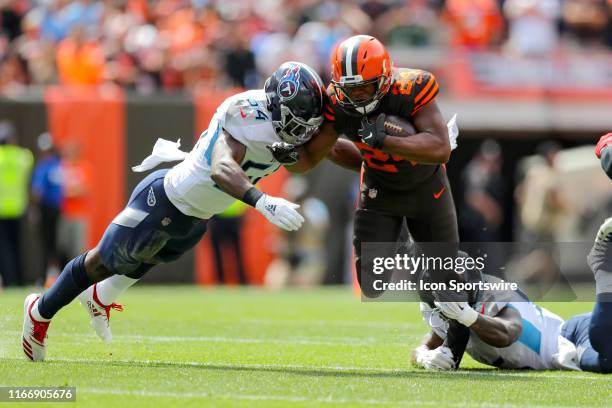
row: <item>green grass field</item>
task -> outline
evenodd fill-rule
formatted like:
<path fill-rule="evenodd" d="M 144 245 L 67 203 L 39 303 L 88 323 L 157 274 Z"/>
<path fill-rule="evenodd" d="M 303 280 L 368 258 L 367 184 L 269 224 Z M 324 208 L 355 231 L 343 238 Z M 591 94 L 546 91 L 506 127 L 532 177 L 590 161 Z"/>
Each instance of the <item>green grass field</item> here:
<path fill-rule="evenodd" d="M 26 290 L 6 290 L 0 294 L 0 385 L 21 386 L 76 386 L 78 403 L 63 403 L 67 407 L 150 406 L 172 407 L 195 406 L 342 406 L 531 407 L 612 406 L 612 377 L 588 373 L 505 371 L 483 367 L 467 356 L 458 372 L 429 372 L 411 368 L 409 354 L 426 330 L 415 303 L 362 303 L 347 289 L 288 290 L 280 292 L 252 289 L 207 289 L 177 286 L 131 288 L 122 299 L 126 311 L 114 314 L 111 321 L 114 337 L 113 346 L 106 346 L 95 335 L 81 306 L 76 301 L 57 315 L 49 330 L 47 362 L 34 364 L 23 357 L 20 344 L 22 305 Z M 564 317 L 589 310 L 592 305 L 583 303 L 545 305 Z M 11 404 L 0 402 L 0 408 Z"/>

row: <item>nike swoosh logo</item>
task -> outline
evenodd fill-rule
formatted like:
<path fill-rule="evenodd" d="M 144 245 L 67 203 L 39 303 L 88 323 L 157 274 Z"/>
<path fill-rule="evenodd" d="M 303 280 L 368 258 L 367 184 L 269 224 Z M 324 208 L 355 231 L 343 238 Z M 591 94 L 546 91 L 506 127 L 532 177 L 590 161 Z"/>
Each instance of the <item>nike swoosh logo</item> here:
<path fill-rule="evenodd" d="M 240 112 L 240 115 L 241 113 L 242 118 L 246 118 L 247 116 L 248 115 L 244 112 L 242 107 L 239 108 Z"/>
<path fill-rule="evenodd" d="M 373 135 L 371 131 L 367 136 L 364 137 L 364 139 L 368 139 L 372 137 Z"/>
<path fill-rule="evenodd" d="M 445 185 L 438 193 L 434 193 L 433 196 L 436 200 L 439 199 L 444 192 L 445 190 Z"/>

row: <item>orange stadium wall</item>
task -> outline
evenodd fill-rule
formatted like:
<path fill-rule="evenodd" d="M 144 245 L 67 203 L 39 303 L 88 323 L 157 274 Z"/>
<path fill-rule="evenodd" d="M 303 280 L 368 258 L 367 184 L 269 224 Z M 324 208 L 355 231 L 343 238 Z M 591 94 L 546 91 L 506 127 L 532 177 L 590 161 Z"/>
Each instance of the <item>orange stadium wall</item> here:
<path fill-rule="evenodd" d="M 109 223 L 125 204 L 125 125 L 124 92 L 118 88 L 83 88 L 51 87 L 46 90 L 44 97 L 47 108 L 48 128 L 60 148 L 68 142 L 75 141 L 81 146 L 83 158 L 91 164 L 91 184 L 96 188 L 91 188 L 87 218 L 88 222 L 87 246 L 92 247 L 97 243 Z"/>

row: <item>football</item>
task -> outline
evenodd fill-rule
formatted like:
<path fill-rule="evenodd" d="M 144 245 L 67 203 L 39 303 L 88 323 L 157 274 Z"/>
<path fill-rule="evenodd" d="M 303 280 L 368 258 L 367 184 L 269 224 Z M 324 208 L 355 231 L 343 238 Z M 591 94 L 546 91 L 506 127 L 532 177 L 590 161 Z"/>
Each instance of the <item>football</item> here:
<path fill-rule="evenodd" d="M 406 137 L 417 133 L 415 128 L 410 121 L 393 115 L 388 115 L 385 120 L 385 128 L 388 135 L 393 136 Z"/>

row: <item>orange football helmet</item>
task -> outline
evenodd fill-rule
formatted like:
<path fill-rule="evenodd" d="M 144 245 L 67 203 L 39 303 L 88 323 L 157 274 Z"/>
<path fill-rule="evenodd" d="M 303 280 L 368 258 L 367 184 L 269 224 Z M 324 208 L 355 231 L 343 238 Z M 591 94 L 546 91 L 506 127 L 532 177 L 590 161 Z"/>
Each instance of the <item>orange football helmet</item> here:
<path fill-rule="evenodd" d="M 389 90 L 392 82 L 392 62 L 388 52 L 384 45 L 374 37 L 366 35 L 357 35 L 342 41 L 336 48 L 332 54 L 332 85 L 338 101 L 341 107 L 365 115 L 375 110 L 381 100 Z"/>

